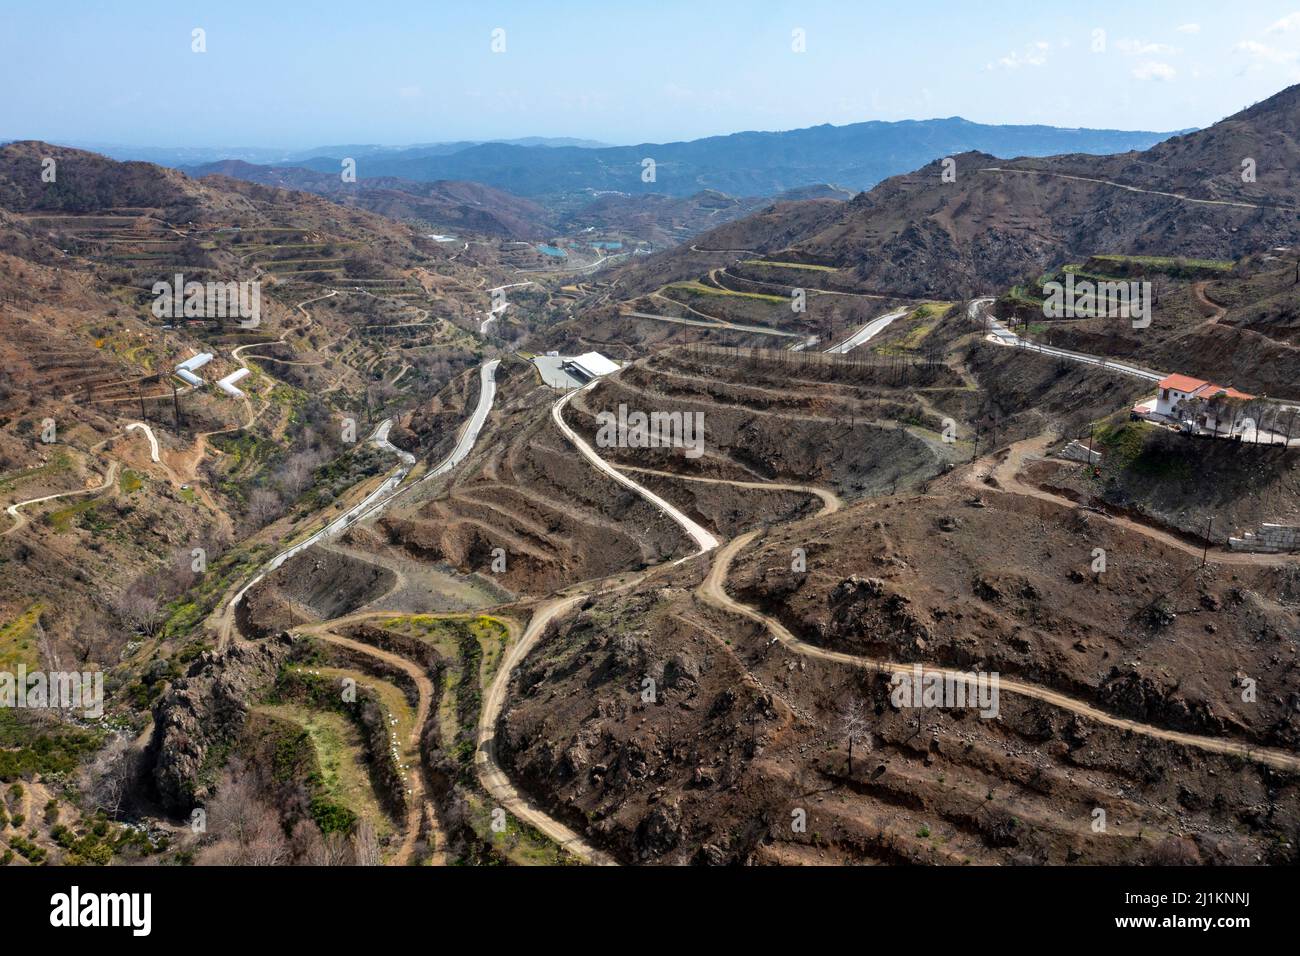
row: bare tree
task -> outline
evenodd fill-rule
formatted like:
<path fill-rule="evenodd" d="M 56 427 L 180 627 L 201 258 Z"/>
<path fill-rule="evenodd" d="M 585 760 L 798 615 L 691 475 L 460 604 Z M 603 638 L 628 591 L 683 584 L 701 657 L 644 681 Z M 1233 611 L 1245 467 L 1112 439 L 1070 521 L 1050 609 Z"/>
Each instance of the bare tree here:
<path fill-rule="evenodd" d="M 304 852 L 299 854 L 299 859 L 308 865 L 319 866 L 348 866 L 354 864 L 355 858 L 351 842 L 344 834 L 337 832 L 322 835 L 314 824 L 304 821 L 298 829 L 309 830 L 312 835 L 309 839 L 309 848 Z"/>
<path fill-rule="evenodd" d="M 114 609 L 125 626 L 138 633 L 147 636 L 152 636 L 162 620 L 162 609 L 159 599 L 145 579 L 141 578 L 121 593 L 114 601 Z"/>
<path fill-rule="evenodd" d="M 842 700 L 837 715 L 838 732 L 846 738 L 848 743 L 848 775 L 852 775 L 852 763 L 855 743 L 866 742 L 866 749 L 870 752 L 870 726 L 868 710 L 859 696 L 851 694 Z"/>
<path fill-rule="evenodd" d="M 381 858 L 378 836 L 372 823 L 368 820 L 363 818 L 357 822 L 352 840 L 352 845 L 356 866 L 376 866 L 380 864 Z"/>
<path fill-rule="evenodd" d="M 129 737 L 116 738 L 98 754 L 85 771 L 86 788 L 96 807 L 115 817 L 119 813 L 139 774 L 142 754 L 133 748 Z"/>
<path fill-rule="evenodd" d="M 78 664 L 84 666 L 90 662 L 100 660 L 110 642 L 110 637 L 101 617 L 93 614 L 83 615 L 71 632 L 70 641 L 77 657 Z"/>
<path fill-rule="evenodd" d="M 277 484 L 288 500 L 296 500 L 312 483 L 315 472 L 323 459 L 316 449 L 306 449 L 290 458 L 277 477 Z"/>
<path fill-rule="evenodd" d="M 247 512 L 250 520 L 258 527 L 264 526 L 281 514 L 282 504 L 280 496 L 270 489 L 264 488 L 257 488 L 250 494 Z"/>
<path fill-rule="evenodd" d="M 253 779 L 254 775 L 237 760 L 232 760 L 207 808 L 208 831 L 217 842 L 204 853 L 202 862 L 232 865 L 272 866 L 288 863 L 293 853 L 276 810 L 261 799 Z"/>

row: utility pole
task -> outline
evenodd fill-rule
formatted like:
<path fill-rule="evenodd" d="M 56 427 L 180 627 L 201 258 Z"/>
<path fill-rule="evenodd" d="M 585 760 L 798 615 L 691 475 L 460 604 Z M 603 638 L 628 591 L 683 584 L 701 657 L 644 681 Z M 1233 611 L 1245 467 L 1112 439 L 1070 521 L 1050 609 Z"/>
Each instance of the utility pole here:
<path fill-rule="evenodd" d="M 1201 567 L 1204 568 L 1207 560 L 1208 548 L 1210 544 L 1213 521 L 1213 516 L 1210 516 L 1207 526 L 1207 530 L 1205 544 L 1202 558 Z"/>

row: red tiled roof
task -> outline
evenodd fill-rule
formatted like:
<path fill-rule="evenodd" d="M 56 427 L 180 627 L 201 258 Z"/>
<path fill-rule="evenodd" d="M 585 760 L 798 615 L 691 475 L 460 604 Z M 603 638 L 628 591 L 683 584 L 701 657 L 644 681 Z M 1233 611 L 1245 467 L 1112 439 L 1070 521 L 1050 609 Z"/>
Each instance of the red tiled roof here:
<path fill-rule="evenodd" d="M 1206 381 L 1179 374 L 1171 374 L 1158 383 L 1158 387 L 1173 389 L 1190 394 L 1210 384 Z"/>
<path fill-rule="evenodd" d="M 1207 399 L 1215 397 L 1221 397 L 1249 400 L 1256 397 L 1227 386 L 1221 386 L 1189 376 L 1178 374 L 1172 374 L 1158 382 L 1158 387 L 1165 389 L 1172 389 L 1186 393 L 1191 396 Z"/>
<path fill-rule="evenodd" d="M 1231 387 L 1224 387 L 1206 383 L 1208 384 L 1198 391 L 1198 397 L 1205 398 L 1221 397 L 1248 400 L 1255 398 L 1255 396 L 1247 393 L 1242 392 Z"/>

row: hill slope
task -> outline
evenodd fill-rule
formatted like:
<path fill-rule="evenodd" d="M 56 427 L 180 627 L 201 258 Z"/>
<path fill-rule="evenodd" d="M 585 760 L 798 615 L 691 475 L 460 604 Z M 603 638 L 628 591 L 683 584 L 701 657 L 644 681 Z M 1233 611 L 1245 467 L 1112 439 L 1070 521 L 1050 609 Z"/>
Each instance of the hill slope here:
<path fill-rule="evenodd" d="M 743 220 L 696 241 L 700 247 L 725 248 L 753 231 L 767 237 L 790 236 L 783 257 L 851 269 L 861 289 L 899 294 L 960 296 L 987 292 L 1049 266 L 1105 252 L 1229 259 L 1250 251 L 1300 240 L 1294 185 L 1300 176 L 1300 153 L 1285 132 L 1300 123 L 1300 88 L 1293 87 L 1205 130 L 1171 138 L 1147 150 L 1099 157 L 1077 153 L 1002 161 L 985 151 L 952 155 L 952 167 L 936 160 L 910 173 L 887 180 L 824 218 L 815 217 L 784 231 L 769 222 Z M 1243 159 L 1256 161 L 1256 181 L 1243 182 Z M 748 247 L 773 252 L 770 242 Z"/>

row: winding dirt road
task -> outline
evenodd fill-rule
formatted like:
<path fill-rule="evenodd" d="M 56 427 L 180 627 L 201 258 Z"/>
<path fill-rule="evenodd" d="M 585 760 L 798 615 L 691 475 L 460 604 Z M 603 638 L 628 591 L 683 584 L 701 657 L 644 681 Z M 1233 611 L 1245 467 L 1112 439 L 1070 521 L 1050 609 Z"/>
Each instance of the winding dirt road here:
<path fill-rule="evenodd" d="M 149 442 L 151 454 L 151 461 L 155 463 L 160 463 L 159 446 L 157 439 L 152 429 L 148 424 L 141 422 L 134 422 L 126 425 L 126 431 L 129 432 L 133 430 L 142 430 Z"/>
<path fill-rule="evenodd" d="M 1183 733 L 1118 717 L 1061 693 L 1035 685 L 1000 677 L 998 682 L 999 690 L 1040 701 L 1100 723 L 1150 738 L 1163 740 L 1210 752 L 1237 756 L 1281 770 L 1300 771 L 1300 756 L 1278 750 L 1256 747 L 1243 742 Z M 759 531 L 752 531 L 738 537 L 719 550 L 707 577 L 697 592 L 705 602 L 720 609 L 743 616 L 762 625 L 785 647 L 802 655 L 884 674 L 912 671 L 918 662 L 899 662 L 831 651 L 798 639 L 781 622 L 731 597 L 725 589 L 727 575 L 734 557 L 758 536 Z M 939 675 L 967 684 L 973 684 L 972 673 L 921 663 L 922 673 Z"/>
<path fill-rule="evenodd" d="M 7 535 L 17 530 L 27 524 L 29 519 L 19 510 L 27 506 L 67 497 L 98 494 L 109 489 L 115 480 L 118 467 L 118 461 L 110 461 L 108 470 L 102 483 L 98 486 L 92 488 L 69 491 L 25 500 L 9 505 L 6 509 L 6 513 L 16 521 L 1 534 Z"/>
<path fill-rule="evenodd" d="M 411 791 L 407 799 L 407 817 L 403 842 L 392 860 L 393 866 L 410 864 L 419 835 L 422 815 L 428 819 L 433 832 L 434 864 L 445 865 L 445 841 L 437 830 L 437 817 L 429 806 L 424 786 L 423 773 L 418 769 L 422 764 L 420 753 L 421 734 L 428 720 L 434 695 L 434 686 L 425 671 L 409 659 L 374 646 L 339 635 L 331 630 L 339 622 L 333 621 L 298 629 L 300 633 L 372 657 L 401 670 L 409 676 L 416 686 L 418 699 L 414 721 L 403 757 L 413 770 L 405 777 Z"/>
<path fill-rule="evenodd" d="M 502 807 L 534 827 L 581 861 L 598 865 L 617 865 L 613 858 L 592 846 L 571 829 L 532 804 L 516 789 L 499 763 L 496 742 L 497 727 L 506 701 L 511 677 L 514 671 L 536 646 L 550 621 L 565 614 L 592 595 L 634 586 L 655 571 L 718 548 L 718 539 L 671 504 L 625 475 L 602 459 L 564 420 L 562 412 L 573 396 L 594 386 L 600 379 L 593 379 L 587 386 L 567 393 L 552 405 L 552 417 L 561 432 L 593 466 L 609 477 L 638 494 L 679 524 L 698 547 L 696 553 L 655 568 L 615 587 L 595 588 L 554 598 L 537 607 L 519 641 L 512 645 L 503 659 L 484 698 L 478 726 L 475 764 L 480 783 Z"/>
<path fill-rule="evenodd" d="M 1194 283 L 1193 289 L 1195 296 L 1200 303 L 1211 310 L 1211 315 L 1204 321 L 1206 325 L 1215 324 L 1227 314 L 1228 308 L 1209 299 L 1208 290 L 1209 280 L 1205 280 Z"/>
<path fill-rule="evenodd" d="M 1007 174 L 1035 175 L 1106 186 L 1130 192 L 1169 198 L 1192 204 L 1231 207 L 1249 209 L 1273 209 L 1294 212 L 1300 212 L 1297 207 L 1272 204 L 1261 204 L 1239 201 L 1200 199 L 1176 193 L 1141 188 L 1113 181 L 1072 175 L 1044 170 L 1026 169 L 1010 169 L 999 167 L 987 167 L 979 171 Z"/>
<path fill-rule="evenodd" d="M 493 681 L 484 696 L 477 731 L 477 746 L 475 754 L 475 767 L 480 782 L 498 804 L 517 818 L 531 825 L 578 859 L 593 865 L 618 865 L 613 858 L 587 843 L 581 836 L 530 803 L 519 793 L 501 767 L 497 757 L 496 736 L 497 725 L 507 696 L 511 674 L 535 647 L 549 622 L 569 611 L 589 596 L 581 593 L 547 602 L 535 610 L 520 640 L 511 646 L 500 663 Z"/>
<path fill-rule="evenodd" d="M 1044 457 L 1051 436 L 1041 435 L 1014 443 L 1006 452 L 983 457 L 970 466 L 961 479 L 965 484 L 981 491 L 995 491 L 1033 498 L 1073 510 L 1078 507 L 1077 502 L 1022 481 L 1018 476 L 1027 460 Z M 1120 516 L 1097 512 L 1098 518 L 1198 558 L 1205 554 L 1209 560 L 1220 564 L 1255 566 L 1282 566 L 1297 564 L 1296 555 L 1235 552 L 1219 546 L 1203 547 L 1170 532 Z"/>

